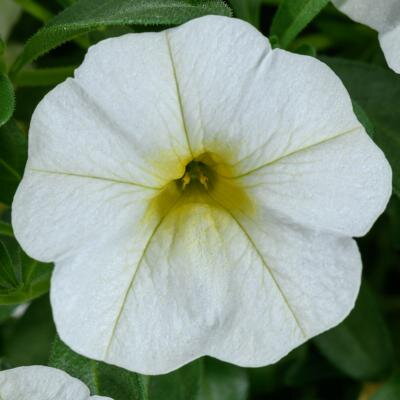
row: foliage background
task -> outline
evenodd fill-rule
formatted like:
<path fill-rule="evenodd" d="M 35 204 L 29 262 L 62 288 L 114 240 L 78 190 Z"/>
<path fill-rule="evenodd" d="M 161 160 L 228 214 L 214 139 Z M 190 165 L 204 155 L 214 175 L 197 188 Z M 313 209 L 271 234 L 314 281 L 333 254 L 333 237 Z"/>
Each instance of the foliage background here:
<path fill-rule="evenodd" d="M 400 400 L 400 198 L 400 76 L 388 69 L 377 39 L 377 33 L 362 25 L 355 23 L 339 12 L 326 0 L 232 0 L 226 4 L 221 0 L 77 0 L 14 0 L 24 9 L 6 44 L 0 44 L 0 369 L 22 365 L 47 364 L 63 369 L 86 382 L 93 394 L 109 395 L 116 400 L 276 400 L 280 399 L 319 400 Z M 384 151 L 393 168 L 394 194 L 387 209 L 366 237 L 358 240 L 364 264 L 364 281 L 355 309 L 343 323 L 296 349 L 275 365 L 253 369 L 244 369 L 208 358 L 200 359 L 168 375 L 156 377 L 146 377 L 77 356 L 56 337 L 47 291 L 52 267 L 32 260 L 24 254 L 13 237 L 10 221 L 10 207 L 13 195 L 23 172 L 27 150 L 27 133 L 32 112 L 42 97 L 57 84 L 72 74 L 75 67 L 81 63 L 88 46 L 104 38 L 130 32 L 160 30 L 203 14 L 214 13 L 229 15 L 231 13 L 253 24 L 269 37 L 275 46 L 319 58 L 328 64 L 341 78 L 352 96 L 355 112 L 374 140 Z"/>

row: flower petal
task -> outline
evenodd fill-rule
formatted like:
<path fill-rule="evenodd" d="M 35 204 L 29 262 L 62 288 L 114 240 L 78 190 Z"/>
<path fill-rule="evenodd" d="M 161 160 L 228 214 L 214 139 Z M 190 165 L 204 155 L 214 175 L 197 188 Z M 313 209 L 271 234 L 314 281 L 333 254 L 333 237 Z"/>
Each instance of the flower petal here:
<path fill-rule="evenodd" d="M 30 126 L 29 157 L 28 168 L 80 175 L 101 177 L 158 187 L 173 179 L 179 178 L 184 172 L 185 162 L 190 155 L 187 144 L 175 86 L 174 73 L 164 35 L 153 33 L 139 34 L 130 34 L 117 38 L 105 40 L 90 48 L 83 63 L 75 72 L 75 78 L 69 78 L 46 95 L 34 112 Z"/>
<path fill-rule="evenodd" d="M 24 177 L 18 189 L 13 202 L 12 215 L 13 228 L 16 237 L 25 250 L 30 256 L 43 262 L 58 261 L 78 252 L 93 244 L 101 245 L 106 242 L 117 241 L 120 236 L 136 237 L 135 233 L 140 235 L 140 224 L 145 216 L 150 198 L 155 195 L 157 191 L 127 182 L 104 178 L 46 171 L 33 171 L 27 166 Z M 152 219 L 147 220 L 150 229 Z"/>
<path fill-rule="evenodd" d="M 24 178 L 13 203 L 13 223 L 17 238 L 25 250 L 35 259 L 56 261 L 92 240 L 103 241 L 107 235 L 110 241 L 114 233 L 136 225 L 145 212 L 145 202 L 168 182 L 183 175 L 186 160 L 190 155 L 186 139 L 175 83 L 174 72 L 164 34 L 146 33 L 106 40 L 90 48 L 83 64 L 76 70 L 74 79 L 70 79 L 59 85 L 42 100 L 35 111 L 30 125 L 29 157 Z"/>
<path fill-rule="evenodd" d="M 397 27 L 387 32 L 379 34 L 379 38 L 382 49 L 385 55 L 386 60 L 390 68 L 394 70 L 395 72 L 400 74 L 400 20 Z"/>
<path fill-rule="evenodd" d="M 349 235 L 363 235 L 385 207 L 391 192 L 391 170 L 381 151 L 370 141 L 354 114 L 349 95 L 340 80 L 326 65 L 315 59 L 276 49 L 271 51 L 267 39 L 244 21 L 208 16 L 191 22 L 168 32 L 170 46 L 180 90 L 191 147 L 195 153 L 212 152 L 225 155 L 225 159 L 234 167 L 237 176 L 246 176 L 258 170 L 255 180 L 249 180 L 250 184 L 260 184 L 259 191 L 266 204 L 292 217 L 299 222 Z M 296 163 L 291 170 L 287 165 L 292 160 L 301 160 L 297 153 L 302 154 L 307 165 Z M 273 179 L 275 184 L 268 186 L 261 180 L 263 176 L 268 184 Z M 266 168 L 278 161 L 275 168 Z M 284 180 L 280 190 L 278 180 Z M 278 169 L 277 177 L 270 176 Z M 287 187 L 294 182 L 293 189 Z"/>
<path fill-rule="evenodd" d="M 384 211 L 391 194 L 391 170 L 383 154 L 365 133 L 363 129 L 359 128 L 316 146 L 310 146 L 264 165 L 250 174 L 238 179 L 258 205 L 270 212 L 277 212 L 298 223 L 318 230 L 334 232 L 350 236 L 362 236 L 367 233 L 378 216 Z"/>
<path fill-rule="evenodd" d="M 378 2 L 375 0 L 331 0 L 336 7 L 355 21 L 369 26 L 379 32 L 379 39 L 387 61 L 389 65 L 395 72 L 400 73 L 400 4 L 398 0 L 386 0 Z"/>
<path fill-rule="evenodd" d="M 107 397 L 95 396 L 91 397 L 88 388 L 80 381 L 70 376 L 63 371 L 49 367 L 39 366 L 32 366 L 28 367 L 21 367 L 0 372 L 0 398 L 3 400 L 43 400 L 47 399 L 68 400 L 92 400 L 97 399 L 112 400 Z"/>
<path fill-rule="evenodd" d="M 93 358 L 146 374 L 166 373 L 200 356 L 207 354 L 242 365 L 251 366 L 265 365 L 276 361 L 297 345 L 341 321 L 352 308 L 359 287 L 361 262 L 354 240 L 330 235 L 313 233 L 274 219 L 270 216 L 263 217 L 263 232 L 248 219 L 234 216 L 216 205 L 189 203 L 182 203 L 170 211 L 154 230 L 138 260 L 135 252 L 122 254 L 124 245 L 116 249 L 114 244 L 102 249 L 94 248 L 68 261 L 69 268 L 57 268 L 53 277 L 51 295 L 57 329 L 60 335 L 74 350 Z"/>
<path fill-rule="evenodd" d="M 268 39 L 246 22 L 229 18 L 207 16 L 190 22 L 180 27 L 167 31 L 182 101 L 185 120 L 194 153 L 211 152 L 218 154 L 228 153 L 227 163 L 234 164 L 240 174 L 261 164 L 308 145 L 312 145 L 340 133 L 360 126 L 353 112 L 349 96 L 338 77 L 324 64 L 310 57 L 297 55 L 280 50 L 271 50 Z"/>

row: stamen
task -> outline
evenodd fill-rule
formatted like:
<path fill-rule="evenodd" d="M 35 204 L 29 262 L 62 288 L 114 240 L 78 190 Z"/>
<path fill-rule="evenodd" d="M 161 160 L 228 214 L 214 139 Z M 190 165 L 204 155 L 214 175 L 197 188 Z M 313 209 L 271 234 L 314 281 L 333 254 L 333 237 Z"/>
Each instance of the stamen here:
<path fill-rule="evenodd" d="M 207 189 L 208 189 L 208 177 L 201 172 L 200 175 L 199 180 L 202 185 Z"/>
<path fill-rule="evenodd" d="M 183 177 L 179 180 L 182 190 L 184 190 L 193 183 L 198 182 L 207 190 L 209 189 L 209 178 L 208 173 L 210 172 L 206 164 L 200 161 L 194 160 L 187 164 Z"/>
<path fill-rule="evenodd" d="M 183 177 L 182 180 L 182 189 L 184 190 L 189 183 L 191 182 L 191 178 L 189 172 L 186 172 Z"/>

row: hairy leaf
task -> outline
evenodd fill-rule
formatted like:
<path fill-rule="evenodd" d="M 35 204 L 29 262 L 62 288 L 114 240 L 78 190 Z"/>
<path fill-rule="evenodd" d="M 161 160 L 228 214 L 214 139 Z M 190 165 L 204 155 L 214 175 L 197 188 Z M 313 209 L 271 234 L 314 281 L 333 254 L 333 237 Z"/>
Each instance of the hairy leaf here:
<path fill-rule="evenodd" d="M 146 377 L 111 365 L 89 359 L 74 352 L 57 337 L 56 338 L 52 347 L 49 364 L 50 366 L 61 369 L 84 382 L 89 388 L 93 394 L 108 396 L 116 400 L 148 400 L 146 381 Z"/>
<path fill-rule="evenodd" d="M 13 86 L 8 77 L 0 72 L 0 127 L 6 123 L 11 117 L 14 111 L 15 105 L 15 98 L 14 93 Z"/>
<path fill-rule="evenodd" d="M 280 47 L 287 48 L 289 45 L 296 37 L 318 14 L 324 7 L 328 4 L 329 0 L 283 0 L 280 5 L 276 14 L 274 17 L 271 27 L 270 34 L 278 37 Z"/>
<path fill-rule="evenodd" d="M 230 10 L 222 0 L 99 0 L 79 0 L 51 20 L 27 42 L 24 50 L 11 69 L 11 74 L 14 75 L 26 64 L 59 45 L 80 35 L 107 26 L 117 26 L 133 24 L 140 25 L 177 25 L 194 18 L 209 14 L 230 15 Z"/>

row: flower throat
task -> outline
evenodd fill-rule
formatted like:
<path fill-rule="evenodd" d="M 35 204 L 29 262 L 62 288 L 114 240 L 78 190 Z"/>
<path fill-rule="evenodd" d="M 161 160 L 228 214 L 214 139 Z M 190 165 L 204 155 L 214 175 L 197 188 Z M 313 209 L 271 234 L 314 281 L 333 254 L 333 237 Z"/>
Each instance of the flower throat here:
<path fill-rule="evenodd" d="M 201 204 L 206 204 L 215 207 L 221 208 L 230 213 L 239 211 L 249 214 L 254 210 L 253 205 L 248 196 L 245 189 L 235 177 L 235 172 L 229 164 L 223 159 L 217 156 L 213 153 L 205 153 L 188 162 L 181 177 L 171 182 L 165 188 L 154 200 L 152 208 L 160 215 L 164 215 L 172 208 L 177 209 L 190 204 L 194 207 Z"/>

